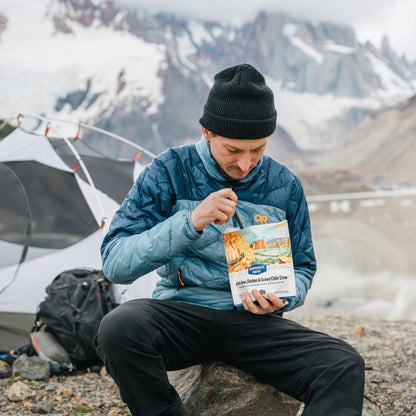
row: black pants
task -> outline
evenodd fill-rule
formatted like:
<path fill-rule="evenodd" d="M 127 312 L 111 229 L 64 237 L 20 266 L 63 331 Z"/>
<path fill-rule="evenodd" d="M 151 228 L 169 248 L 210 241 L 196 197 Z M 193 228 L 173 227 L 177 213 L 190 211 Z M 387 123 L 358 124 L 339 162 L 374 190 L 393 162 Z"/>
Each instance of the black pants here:
<path fill-rule="evenodd" d="M 124 303 L 104 317 L 96 339 L 98 353 L 103 360 L 109 373 L 119 386 L 121 397 L 127 404 L 133 416 L 185 415 L 182 403 L 176 391 L 169 383 L 166 372 L 213 360 L 225 362 L 247 371 L 281 391 L 305 403 L 304 416 L 360 416 L 362 411 L 364 383 L 364 362 L 360 355 L 350 346 L 342 341 L 304 327 L 290 320 L 267 315 L 262 316 L 240 311 L 221 311 L 177 302 L 146 299 L 138 299 Z"/>

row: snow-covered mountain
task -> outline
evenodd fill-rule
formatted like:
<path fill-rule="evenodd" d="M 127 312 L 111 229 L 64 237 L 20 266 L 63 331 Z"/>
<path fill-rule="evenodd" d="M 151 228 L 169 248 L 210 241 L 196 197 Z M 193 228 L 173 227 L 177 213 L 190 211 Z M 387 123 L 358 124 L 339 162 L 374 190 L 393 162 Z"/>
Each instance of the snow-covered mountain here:
<path fill-rule="evenodd" d="M 364 191 L 376 189 L 416 188 L 416 148 L 415 144 L 416 132 L 416 95 L 394 107 L 381 110 L 364 119 L 345 138 L 339 146 L 321 153 L 304 155 L 302 162 L 296 156 L 286 161 L 301 177 L 304 185 L 310 194 Z"/>
<path fill-rule="evenodd" d="M 159 152 L 168 146 L 197 140 L 200 135 L 199 117 L 215 73 L 224 67 L 243 62 L 252 63 L 264 73 L 276 96 L 279 128 L 268 152 L 276 155 L 337 146 L 348 132 L 370 113 L 395 104 L 414 94 L 416 77 L 415 64 L 397 56 L 385 39 L 381 48 L 358 42 L 352 28 L 324 22 L 312 23 L 282 14 L 261 13 L 248 22 L 237 25 L 207 21 L 189 20 L 165 14 L 152 15 L 144 11 L 135 12 L 117 7 L 110 1 L 70 0 L 38 0 L 36 4 L 28 0 L 3 0 L 0 6 L 0 86 L 2 93 L 0 116 L 22 113 L 42 114 L 90 123 L 131 139 L 155 152 Z"/>

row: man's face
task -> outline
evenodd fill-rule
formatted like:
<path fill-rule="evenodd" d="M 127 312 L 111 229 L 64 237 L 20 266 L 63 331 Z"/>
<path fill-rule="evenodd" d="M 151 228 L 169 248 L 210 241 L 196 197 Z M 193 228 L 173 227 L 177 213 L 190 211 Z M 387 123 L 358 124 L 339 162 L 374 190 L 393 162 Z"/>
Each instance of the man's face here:
<path fill-rule="evenodd" d="M 268 137 L 253 140 L 235 139 L 227 138 L 213 134 L 204 128 L 202 130 L 205 137 L 209 142 L 211 154 L 217 164 L 218 169 L 225 178 L 232 181 L 242 179 L 248 175 L 254 168 L 265 151 Z"/>

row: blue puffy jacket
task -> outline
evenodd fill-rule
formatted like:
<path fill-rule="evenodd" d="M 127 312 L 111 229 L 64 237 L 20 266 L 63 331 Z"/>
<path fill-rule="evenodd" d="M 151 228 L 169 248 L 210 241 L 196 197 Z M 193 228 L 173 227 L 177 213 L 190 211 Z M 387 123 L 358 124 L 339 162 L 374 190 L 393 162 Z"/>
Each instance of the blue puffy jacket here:
<path fill-rule="evenodd" d="M 227 265 L 221 233 L 228 227 L 237 227 L 235 219 L 223 225 L 211 224 L 200 233 L 196 232 L 190 220 L 190 212 L 211 193 L 230 186 L 217 169 L 209 151 L 208 143 L 203 137 L 198 144 L 168 149 L 157 157 L 142 172 L 113 219 L 108 233 L 104 239 L 101 249 L 104 274 L 114 283 L 129 283 L 155 269 L 161 277 L 153 293 L 153 298 L 191 303 L 223 310 L 234 309 L 229 285 Z M 233 183 L 233 191 L 238 195 L 237 212 L 244 226 L 256 224 L 255 218 L 267 217 L 269 223 L 288 219 L 295 273 L 297 294 L 281 312 L 293 309 L 303 303 L 316 269 L 308 209 L 301 184 L 297 176 L 286 167 L 264 154 L 257 165 L 246 178 Z"/>

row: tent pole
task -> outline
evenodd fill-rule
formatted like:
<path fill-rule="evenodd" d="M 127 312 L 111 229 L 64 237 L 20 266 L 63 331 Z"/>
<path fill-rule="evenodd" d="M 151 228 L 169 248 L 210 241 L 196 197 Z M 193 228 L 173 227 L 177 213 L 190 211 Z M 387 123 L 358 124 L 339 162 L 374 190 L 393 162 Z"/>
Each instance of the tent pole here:
<path fill-rule="evenodd" d="M 48 126 L 57 132 L 65 142 L 68 146 L 74 155 L 81 167 L 87 179 L 89 184 L 93 190 L 95 196 L 99 206 L 102 216 L 102 221 L 105 222 L 98 225 L 102 228 L 108 229 L 107 218 L 96 188 L 96 187 L 88 170 L 77 150 L 75 148 L 70 141 L 59 129 L 52 125 Z"/>
<path fill-rule="evenodd" d="M 57 118 L 44 117 L 30 114 L 19 114 L 19 117 L 28 117 L 37 119 L 46 122 L 61 122 L 75 125 L 95 131 L 111 137 L 115 139 L 125 143 L 145 153 L 152 158 L 157 156 L 143 147 L 123 137 L 100 128 L 84 123 L 80 122 L 76 122 Z"/>
<path fill-rule="evenodd" d="M 125 138 L 99 128 L 83 123 L 76 123 L 71 121 L 54 118 L 43 117 L 38 115 L 26 114 L 20 113 L 17 117 L 20 128 L 21 118 L 24 117 L 30 117 L 47 123 L 47 131 L 53 128 L 65 142 L 75 157 L 82 169 L 86 177 L 89 184 L 93 190 L 97 202 L 102 215 L 102 221 L 100 227 L 106 230 L 108 229 L 107 219 L 105 215 L 105 212 L 98 194 L 97 189 L 91 176 L 87 168 L 80 155 L 69 139 L 62 133 L 60 129 L 56 127 L 53 123 L 59 121 L 71 124 L 75 124 L 79 127 L 87 128 L 101 133 L 123 142 L 147 154 L 154 159 L 156 155 L 139 145 Z M 48 136 L 46 132 L 44 136 Z"/>
<path fill-rule="evenodd" d="M 16 183 L 17 189 L 22 199 L 26 212 L 27 219 L 27 223 L 25 232 L 25 236 L 22 253 L 18 264 L 16 268 L 13 276 L 11 280 L 5 286 L 0 289 L 0 295 L 14 282 L 17 277 L 21 265 L 25 260 L 29 247 L 30 242 L 32 235 L 32 213 L 30 207 L 28 196 L 24 186 L 19 178 L 13 170 L 9 168 L 6 164 L 0 162 L 0 170 L 3 169 L 6 174 Z"/>

